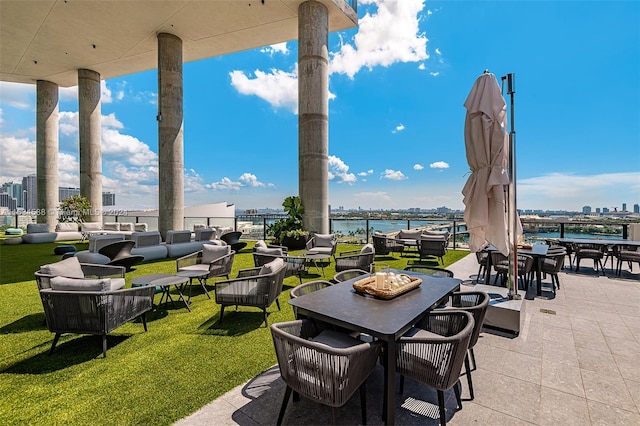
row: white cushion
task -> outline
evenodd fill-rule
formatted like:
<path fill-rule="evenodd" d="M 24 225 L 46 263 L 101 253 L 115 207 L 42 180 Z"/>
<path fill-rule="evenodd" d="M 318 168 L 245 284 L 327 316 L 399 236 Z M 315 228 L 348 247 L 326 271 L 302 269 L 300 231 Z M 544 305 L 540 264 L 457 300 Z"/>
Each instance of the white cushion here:
<path fill-rule="evenodd" d="M 74 222 L 62 222 L 64 223 L 59 223 L 56 225 L 55 232 L 77 232 L 78 230 L 78 224 Z"/>
<path fill-rule="evenodd" d="M 147 232 L 148 228 L 147 230 L 148 226 L 147 223 L 136 223 L 134 226 L 134 231 L 137 232 Z"/>
<path fill-rule="evenodd" d="M 283 254 L 282 249 L 280 248 L 268 248 L 264 247 L 266 248 L 259 248 L 255 251 L 260 254 L 264 254 L 278 256 L 282 256 Z"/>
<path fill-rule="evenodd" d="M 264 240 L 260 240 L 256 242 L 254 246 L 255 249 L 264 249 L 268 248 L 266 242 L 265 244 Z"/>
<path fill-rule="evenodd" d="M 57 276 L 59 277 L 54 277 L 50 280 L 51 290 L 70 291 L 112 291 L 120 289 L 124 287 L 124 279 L 122 278 L 113 279 L 109 278 L 95 279 L 83 279 L 63 277 Z"/>
<path fill-rule="evenodd" d="M 73 278 L 84 278 L 84 274 L 81 267 L 79 260 L 75 257 L 69 257 L 69 258 L 62 260 L 58 262 L 41 266 L 40 272 L 44 274 L 58 276 Z"/>
<path fill-rule="evenodd" d="M 120 229 L 118 230 L 123 231 L 132 232 L 135 230 L 134 225 L 133 223 L 120 223 Z"/>
<path fill-rule="evenodd" d="M 335 238 L 333 234 L 317 234 L 315 235 L 315 239 L 314 246 L 317 247 L 332 247 L 334 242 Z"/>
<path fill-rule="evenodd" d="M 361 250 L 361 254 L 373 253 L 374 252 L 374 248 L 372 244 L 370 243 L 366 244 L 365 244 Z"/>
<path fill-rule="evenodd" d="M 351 336 L 347 334 L 331 330 L 324 330 L 319 334 L 310 340 L 314 342 L 319 343 L 335 348 L 347 348 L 359 345 L 364 342 Z"/>
<path fill-rule="evenodd" d="M 207 264 L 212 262 L 230 253 L 231 249 L 231 246 L 222 246 L 211 244 L 204 244 L 203 247 L 202 263 L 206 263 Z"/>
<path fill-rule="evenodd" d="M 279 270 L 284 264 L 284 260 L 281 258 L 277 258 L 272 261 L 267 263 L 262 266 L 259 272 L 259 275 L 267 275 L 275 272 Z"/>
<path fill-rule="evenodd" d="M 81 230 L 84 232 L 99 231 L 103 228 L 101 222 L 85 222 L 81 224 Z"/>
<path fill-rule="evenodd" d="M 120 223 L 116 222 L 105 222 L 103 226 L 103 230 L 114 231 L 119 231 L 120 229 Z"/>

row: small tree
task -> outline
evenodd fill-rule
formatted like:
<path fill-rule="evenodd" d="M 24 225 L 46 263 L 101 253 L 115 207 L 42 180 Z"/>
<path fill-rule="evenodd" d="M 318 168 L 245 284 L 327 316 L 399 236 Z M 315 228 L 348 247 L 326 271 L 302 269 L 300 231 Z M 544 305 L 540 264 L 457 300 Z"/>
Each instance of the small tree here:
<path fill-rule="evenodd" d="M 73 195 L 63 200 L 60 204 L 60 209 L 59 222 L 74 222 L 79 223 L 84 222 L 87 217 L 90 216 L 91 207 L 91 203 L 86 197 L 79 195 Z"/>

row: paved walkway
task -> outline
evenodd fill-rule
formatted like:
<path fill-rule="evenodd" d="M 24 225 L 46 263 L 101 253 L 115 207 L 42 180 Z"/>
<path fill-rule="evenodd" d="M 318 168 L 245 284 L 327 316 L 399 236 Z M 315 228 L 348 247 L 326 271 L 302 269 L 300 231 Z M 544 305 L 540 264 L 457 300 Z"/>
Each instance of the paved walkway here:
<path fill-rule="evenodd" d="M 560 276 L 561 288 L 555 297 L 548 287 L 540 298 L 527 293 L 526 309 L 521 333 L 516 337 L 489 330 L 483 332 L 475 349 L 477 368 L 473 373 L 475 399 L 469 402 L 466 381 L 463 377 L 463 409 L 456 412 L 453 392 L 446 393 L 447 419 L 448 425 L 640 425 L 640 274 L 636 264 L 634 274 L 624 270 L 621 278 L 599 277 L 583 262 L 580 273 L 564 271 Z M 254 426 L 275 424 L 285 388 L 276 365 L 256 378 L 234 389 L 175 425 L 183 426 L 212 424 Z M 436 392 L 407 379 L 404 394 L 397 398 L 396 425 L 439 425 Z M 284 420 L 284 425 L 318 425 L 331 423 L 331 409 L 301 398 L 297 403 L 290 402 Z M 378 367 L 367 382 L 367 396 L 368 424 L 382 424 L 381 411 L 382 368 Z M 359 397 L 357 393 L 350 402 L 338 410 L 338 423 L 345 425 L 361 424 Z M 457 277 L 465 279 L 476 276 L 477 266 L 475 256 L 468 256 L 451 267 Z"/>

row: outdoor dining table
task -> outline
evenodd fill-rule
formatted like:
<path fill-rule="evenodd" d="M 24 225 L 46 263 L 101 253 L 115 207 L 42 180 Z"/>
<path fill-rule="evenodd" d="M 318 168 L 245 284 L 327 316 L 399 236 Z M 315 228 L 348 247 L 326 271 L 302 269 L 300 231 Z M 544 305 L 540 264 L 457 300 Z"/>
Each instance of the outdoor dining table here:
<path fill-rule="evenodd" d="M 405 271 L 393 271 L 421 278 L 423 283 L 418 287 L 389 300 L 382 299 L 356 292 L 352 284 L 363 277 L 359 277 L 289 300 L 289 302 L 299 314 L 347 329 L 367 334 L 379 339 L 386 344 L 384 360 L 384 392 L 383 415 L 386 425 L 393 425 L 395 420 L 395 401 L 396 341 L 420 319 L 446 299 L 453 292 L 459 290 L 461 281 L 460 279 L 427 275 Z"/>
<path fill-rule="evenodd" d="M 542 292 L 541 263 L 542 260 L 547 254 L 549 246 L 542 244 L 536 244 L 531 246 L 531 248 L 517 248 L 517 254 L 525 254 L 534 257 L 534 265 L 536 273 L 536 295 L 541 296 Z M 488 246 L 485 250 L 489 252 L 488 263 L 486 269 L 485 285 L 489 283 L 491 275 L 491 270 L 492 262 L 490 252 L 498 249 L 492 246 Z"/>

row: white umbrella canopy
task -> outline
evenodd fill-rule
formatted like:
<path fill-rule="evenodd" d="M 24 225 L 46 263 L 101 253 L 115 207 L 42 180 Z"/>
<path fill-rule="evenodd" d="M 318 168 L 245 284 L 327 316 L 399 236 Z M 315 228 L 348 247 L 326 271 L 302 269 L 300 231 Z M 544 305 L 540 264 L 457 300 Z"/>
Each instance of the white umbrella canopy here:
<path fill-rule="evenodd" d="M 464 217 L 470 236 L 469 245 L 472 252 L 480 251 L 488 244 L 492 245 L 507 257 L 510 251 L 510 240 L 508 222 L 506 190 L 510 182 L 507 171 L 509 155 L 509 144 L 506 126 L 506 105 L 495 75 L 485 71 L 475 82 L 464 104 L 467 109 L 464 132 L 467 160 L 471 170 L 471 174 L 462 191 L 465 207 Z"/>

